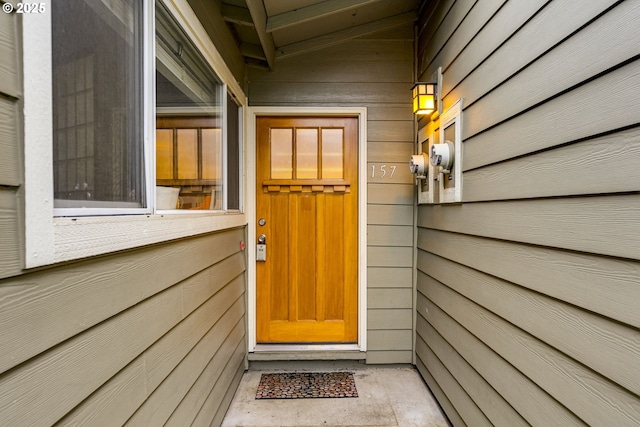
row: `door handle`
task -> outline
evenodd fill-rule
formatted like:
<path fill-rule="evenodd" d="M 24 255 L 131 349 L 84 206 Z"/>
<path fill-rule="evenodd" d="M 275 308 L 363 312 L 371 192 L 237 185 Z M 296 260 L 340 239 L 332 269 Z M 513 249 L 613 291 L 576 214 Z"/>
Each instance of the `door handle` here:
<path fill-rule="evenodd" d="M 266 244 L 266 236 L 265 234 L 261 234 L 258 238 L 258 243 L 261 244 Z"/>

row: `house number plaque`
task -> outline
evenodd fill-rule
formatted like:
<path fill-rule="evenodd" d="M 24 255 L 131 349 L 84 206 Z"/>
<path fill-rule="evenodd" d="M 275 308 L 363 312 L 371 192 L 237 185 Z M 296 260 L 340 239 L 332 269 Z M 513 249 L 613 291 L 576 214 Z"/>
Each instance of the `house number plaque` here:
<path fill-rule="evenodd" d="M 397 169 L 397 165 L 377 164 L 372 164 L 369 166 L 370 170 L 370 177 L 374 179 L 382 179 L 380 180 L 388 179 L 392 179 L 395 174 Z"/>

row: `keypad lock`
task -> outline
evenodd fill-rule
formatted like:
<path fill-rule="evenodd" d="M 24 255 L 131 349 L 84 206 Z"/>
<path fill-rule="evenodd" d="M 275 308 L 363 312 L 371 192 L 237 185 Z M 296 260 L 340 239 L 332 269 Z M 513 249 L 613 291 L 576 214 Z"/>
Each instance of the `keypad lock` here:
<path fill-rule="evenodd" d="M 266 261 L 266 236 L 265 234 L 261 234 L 258 238 L 258 242 L 256 246 L 256 261 L 258 261 L 262 262 Z"/>

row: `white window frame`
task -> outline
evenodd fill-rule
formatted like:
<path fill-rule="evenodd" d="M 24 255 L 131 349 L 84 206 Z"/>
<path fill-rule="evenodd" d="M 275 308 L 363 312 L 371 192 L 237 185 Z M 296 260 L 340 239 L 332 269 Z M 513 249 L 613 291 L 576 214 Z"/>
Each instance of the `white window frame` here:
<path fill-rule="evenodd" d="M 115 215 L 95 216 L 55 217 L 53 194 L 53 134 L 52 69 L 51 0 L 43 0 L 46 13 L 23 15 L 24 129 L 25 191 L 25 268 L 31 268 L 103 254 L 200 234 L 247 225 L 244 212 L 184 213 L 176 215 L 153 211 L 155 192 L 155 40 L 153 0 L 144 0 L 145 55 L 143 72 L 149 79 L 145 84 L 144 101 L 146 185 L 149 208 L 127 210 L 117 209 Z M 186 0 L 161 0 L 240 104 L 242 115 L 246 110 L 247 103 L 245 95 Z M 243 142 L 241 153 L 241 210 L 244 205 L 246 162 L 243 156 L 247 148 Z M 245 130 L 241 128 L 240 137 L 244 141 Z M 246 122 L 240 117 L 241 127 Z"/>

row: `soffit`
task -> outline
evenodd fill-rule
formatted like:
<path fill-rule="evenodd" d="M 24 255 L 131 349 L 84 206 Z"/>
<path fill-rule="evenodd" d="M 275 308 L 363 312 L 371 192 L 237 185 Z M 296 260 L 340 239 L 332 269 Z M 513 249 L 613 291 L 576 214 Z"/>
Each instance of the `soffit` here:
<path fill-rule="evenodd" d="M 278 59 L 328 47 L 355 38 L 405 25 L 417 21 L 419 6 L 423 7 L 428 1 L 420 0 L 231 0 L 222 0 L 221 11 L 224 19 L 235 40 L 239 50 L 247 64 L 272 68 Z"/>

